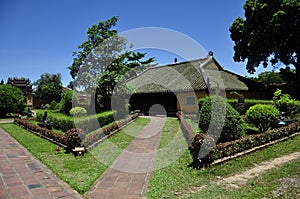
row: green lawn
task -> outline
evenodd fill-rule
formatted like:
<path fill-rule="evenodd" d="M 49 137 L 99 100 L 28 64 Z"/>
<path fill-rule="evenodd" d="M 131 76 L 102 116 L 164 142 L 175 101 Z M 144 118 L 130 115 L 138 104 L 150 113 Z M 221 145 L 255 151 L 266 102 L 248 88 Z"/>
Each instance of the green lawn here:
<path fill-rule="evenodd" d="M 33 154 L 37 158 L 49 168 L 58 176 L 81 194 L 85 193 L 91 186 L 107 168 L 107 165 L 99 161 L 96 157 L 107 155 L 104 151 L 107 144 L 108 140 L 99 145 L 89 152 L 82 156 L 75 157 L 71 154 L 66 154 L 62 148 L 60 152 L 56 152 L 57 145 L 43 139 L 33 134 L 14 124 L 0 124 L 0 126 Z M 123 132 L 129 132 L 138 133 L 149 121 L 149 119 L 139 118 L 133 122 L 133 123 L 114 135 L 109 140 L 109 142 L 114 144 L 121 148 L 126 148 L 133 138 Z M 114 154 L 116 156 L 110 157 L 111 161 L 120 154 Z"/>
<path fill-rule="evenodd" d="M 274 189 L 274 185 L 278 185 L 277 178 L 273 179 L 269 178 L 264 175 L 253 181 L 257 180 L 261 183 L 254 183 L 250 181 L 243 189 L 229 191 L 222 187 L 214 185 L 210 185 L 211 181 L 215 181 L 220 177 L 229 176 L 248 169 L 263 161 L 269 160 L 277 157 L 297 151 L 299 151 L 300 135 L 294 138 L 252 153 L 206 169 L 199 170 L 195 170 L 187 166 L 192 162 L 192 160 L 188 150 L 175 162 L 166 168 L 154 171 L 150 179 L 149 191 L 147 194 L 147 198 L 175 198 L 177 193 L 183 193 L 181 198 L 242 198 L 246 197 L 251 198 L 258 198 L 256 196 L 263 196 L 271 193 L 269 191 Z M 161 147 L 165 146 L 165 143 L 168 138 L 174 136 L 178 129 L 178 121 L 171 119 L 167 119 L 163 132 L 167 129 L 169 135 L 163 133 L 161 141 Z M 270 170 L 270 172 L 281 173 L 281 176 L 286 176 L 291 175 L 300 170 L 299 161 L 295 161 L 285 165 L 282 169 Z M 205 185 L 209 185 L 207 188 L 198 193 L 193 193 L 189 191 L 194 187 L 200 187 Z M 269 188 L 264 191 L 263 184 L 268 184 Z M 289 166 L 289 170 L 283 169 Z"/>

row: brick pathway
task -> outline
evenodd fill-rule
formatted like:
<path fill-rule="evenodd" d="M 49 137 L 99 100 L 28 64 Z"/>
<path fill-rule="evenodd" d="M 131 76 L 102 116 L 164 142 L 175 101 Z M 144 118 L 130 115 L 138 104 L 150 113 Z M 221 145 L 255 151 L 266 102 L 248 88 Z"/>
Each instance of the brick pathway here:
<path fill-rule="evenodd" d="M 114 162 L 110 168 L 100 177 L 89 191 L 84 195 L 87 197 L 93 199 L 126 199 L 145 198 L 145 194 L 147 189 L 149 178 L 154 167 L 156 154 L 160 141 L 161 131 L 165 121 L 165 117 L 149 117 L 152 119 L 137 136 L 133 142 L 123 152 Z"/>
<path fill-rule="evenodd" d="M 47 199 L 54 198 L 71 199 L 82 198 L 79 194 L 68 186 L 68 185 L 58 178 L 47 168 L 40 162 L 36 159 L 22 146 L 12 138 L 5 132 L 0 128 L 0 199 Z"/>

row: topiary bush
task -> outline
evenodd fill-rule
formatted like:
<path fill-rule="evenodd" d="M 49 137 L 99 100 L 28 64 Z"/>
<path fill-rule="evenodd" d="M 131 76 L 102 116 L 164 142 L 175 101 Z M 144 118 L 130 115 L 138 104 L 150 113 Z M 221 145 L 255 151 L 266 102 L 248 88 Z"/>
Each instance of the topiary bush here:
<path fill-rule="evenodd" d="M 219 96 L 212 96 L 206 97 L 203 101 L 202 106 L 199 113 L 199 128 L 204 131 L 212 135 L 215 139 L 219 141 L 217 143 L 230 141 L 238 139 L 245 133 L 245 123 L 238 112 L 229 104 L 227 103 L 225 99 Z M 218 137 L 218 133 L 221 133 L 219 139 Z"/>
<path fill-rule="evenodd" d="M 70 129 L 65 133 L 67 149 L 67 152 L 71 152 L 75 147 L 82 147 L 83 145 L 82 141 L 84 138 L 84 131 L 78 128 L 73 128 L 71 129 Z"/>
<path fill-rule="evenodd" d="M 81 107 L 75 107 L 71 109 L 69 113 L 70 115 L 77 116 L 82 116 L 87 114 L 87 110 L 85 108 Z"/>
<path fill-rule="evenodd" d="M 279 89 L 277 89 L 273 97 L 273 101 L 275 105 L 280 112 L 284 112 L 286 116 L 294 117 L 294 116 L 300 112 L 300 101 L 298 101 L 294 99 L 293 100 L 289 94 L 283 94 L 281 90 Z"/>
<path fill-rule="evenodd" d="M 268 105 L 258 104 L 249 108 L 246 113 L 247 119 L 250 123 L 254 124 L 261 132 L 268 130 L 274 120 L 278 119 L 278 118 L 280 115 L 280 113 L 277 108 L 273 105 Z"/>

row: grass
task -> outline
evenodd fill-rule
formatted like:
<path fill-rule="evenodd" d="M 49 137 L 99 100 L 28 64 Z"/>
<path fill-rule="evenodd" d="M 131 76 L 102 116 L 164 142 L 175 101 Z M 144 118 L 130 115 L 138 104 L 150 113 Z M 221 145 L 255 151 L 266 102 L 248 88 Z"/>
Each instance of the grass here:
<path fill-rule="evenodd" d="M 279 167 L 271 169 L 266 172 L 260 176 L 249 180 L 244 186 L 239 189 L 231 189 L 227 188 L 223 185 L 209 184 L 207 188 L 200 191 L 196 193 L 187 194 L 178 198 L 192 198 L 196 199 L 201 198 L 230 198 L 234 199 L 247 198 L 251 199 L 254 198 L 271 198 L 275 197 L 282 198 L 299 198 L 299 191 L 297 188 L 287 184 L 282 184 L 281 180 L 284 178 L 300 178 L 299 172 L 300 166 L 300 158 L 287 163 Z M 281 187 L 287 187 L 283 191 Z"/>
<path fill-rule="evenodd" d="M 129 132 L 138 133 L 149 121 L 149 119 L 139 118 L 132 123 L 133 124 L 127 126 L 121 131 L 111 137 L 111 139 L 107 140 L 82 156 L 75 157 L 71 154 L 66 154 L 62 148 L 60 152 L 56 152 L 57 145 L 56 145 L 37 136 L 14 124 L 0 124 L 1 129 L 2 128 L 13 137 L 38 159 L 42 162 L 59 177 L 81 194 L 85 193 L 108 167 L 106 162 L 100 162 L 98 156 L 104 157 L 110 155 L 105 153 L 106 147 L 110 142 L 121 148 L 126 148 L 132 140 L 133 137 L 124 133 L 125 132 Z M 108 159 L 112 161 L 120 154 L 116 154 Z M 121 153 L 121 150 L 117 151 Z"/>
<path fill-rule="evenodd" d="M 177 193 L 186 193 L 180 198 L 242 198 L 243 194 L 250 198 L 255 195 L 258 189 L 262 189 L 260 194 L 267 194 L 263 190 L 263 186 L 257 185 L 254 183 L 256 189 L 253 189 L 251 182 L 243 189 L 236 191 L 228 191 L 223 187 L 213 186 L 209 186 L 208 189 L 201 190 L 201 193 L 191 193 L 189 190 L 194 187 L 199 187 L 210 184 L 210 182 L 218 179 L 218 177 L 225 177 L 248 169 L 263 161 L 269 160 L 274 158 L 300 150 L 299 148 L 300 136 L 288 140 L 252 153 L 206 169 L 199 170 L 195 170 L 187 166 L 193 161 L 187 149 L 174 163 L 165 168 L 153 172 L 150 180 L 149 191 L 147 194 L 147 198 L 174 198 Z M 178 121 L 168 119 L 164 128 L 163 131 L 168 131 L 170 135 L 163 134 L 160 147 L 164 147 L 167 140 L 175 134 L 178 130 L 177 125 Z M 291 163 L 293 168 L 291 171 L 298 171 L 300 168 L 294 170 L 297 165 L 296 163 Z M 270 179 L 263 176 L 263 184 Z M 285 169 L 280 169 L 284 175 L 285 173 Z M 268 193 L 275 187 L 272 187 L 266 192 Z M 269 186 L 273 186 L 272 181 Z M 290 173 L 286 173 L 287 176 Z"/>

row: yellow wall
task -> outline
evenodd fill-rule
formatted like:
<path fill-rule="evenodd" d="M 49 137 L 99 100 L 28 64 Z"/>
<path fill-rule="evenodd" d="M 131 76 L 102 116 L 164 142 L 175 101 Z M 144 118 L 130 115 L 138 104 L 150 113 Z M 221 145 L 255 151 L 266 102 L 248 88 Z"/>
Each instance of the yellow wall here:
<path fill-rule="evenodd" d="M 177 109 L 178 111 L 182 111 L 186 113 L 197 113 L 199 108 L 198 105 L 198 99 L 201 98 L 205 97 L 208 94 L 204 91 L 199 91 L 201 92 L 186 92 L 178 93 L 176 94 L 177 100 Z M 195 104 L 196 105 L 187 105 L 186 102 L 186 97 L 196 97 Z"/>

